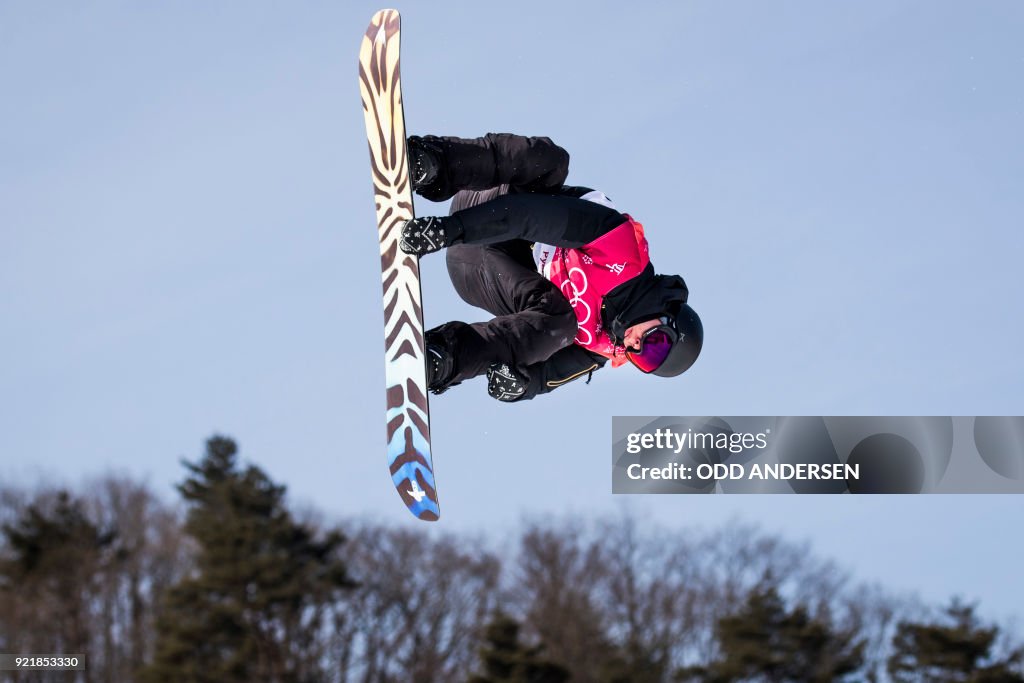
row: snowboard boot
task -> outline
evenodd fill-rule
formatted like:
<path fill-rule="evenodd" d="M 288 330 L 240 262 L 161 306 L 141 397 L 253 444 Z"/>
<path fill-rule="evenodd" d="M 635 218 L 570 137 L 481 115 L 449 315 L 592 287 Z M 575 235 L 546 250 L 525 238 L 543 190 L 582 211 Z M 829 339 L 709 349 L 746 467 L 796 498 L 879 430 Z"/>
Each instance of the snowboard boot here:
<path fill-rule="evenodd" d="M 454 359 L 450 352 L 442 346 L 428 341 L 426 345 L 427 380 L 429 391 L 435 395 L 440 394 L 447 390 L 453 384 L 449 381 L 453 375 L 454 367 Z"/>
<path fill-rule="evenodd" d="M 408 149 L 410 168 L 410 177 L 414 191 L 419 191 L 436 183 L 440 175 L 441 161 L 441 150 L 419 136 L 409 136 L 408 141 Z"/>

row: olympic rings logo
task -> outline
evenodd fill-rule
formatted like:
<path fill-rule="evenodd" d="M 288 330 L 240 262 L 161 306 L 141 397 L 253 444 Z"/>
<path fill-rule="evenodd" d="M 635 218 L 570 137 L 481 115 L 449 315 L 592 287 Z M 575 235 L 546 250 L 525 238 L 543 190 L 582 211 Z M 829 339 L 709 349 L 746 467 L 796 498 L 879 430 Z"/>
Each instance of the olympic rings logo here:
<path fill-rule="evenodd" d="M 569 270 L 566 280 L 561 283 L 560 288 L 563 295 L 567 298 L 575 313 L 578 321 L 578 332 L 574 341 L 583 346 L 590 346 L 593 342 L 593 335 L 583 326 L 591 319 L 592 311 L 590 305 L 581 297 L 588 289 L 588 281 L 583 271 L 579 268 L 574 267 Z M 574 281 L 574 275 L 578 276 Z M 567 292 L 566 285 L 569 289 Z"/>

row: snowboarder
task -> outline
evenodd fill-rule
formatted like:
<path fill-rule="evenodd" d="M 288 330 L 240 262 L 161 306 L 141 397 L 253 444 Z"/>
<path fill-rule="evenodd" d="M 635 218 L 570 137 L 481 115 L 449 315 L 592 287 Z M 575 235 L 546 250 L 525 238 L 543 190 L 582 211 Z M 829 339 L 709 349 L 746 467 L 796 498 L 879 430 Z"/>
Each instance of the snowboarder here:
<path fill-rule="evenodd" d="M 568 173 L 569 154 L 547 138 L 490 133 L 479 139 L 414 135 L 408 139 L 412 188 L 420 195 L 435 202 L 453 198 L 449 217 L 428 216 L 412 219 L 402 226 L 401 250 L 420 256 L 446 248 L 448 273 L 457 292 L 467 302 L 497 316 L 484 323 L 449 322 L 426 332 L 428 385 L 435 395 L 466 379 L 487 374 L 489 395 L 503 401 L 529 400 L 594 371 L 610 361 L 613 368 L 630 362 L 644 373 L 668 377 L 680 375 L 693 364 L 701 350 L 703 331 L 700 319 L 687 303 L 688 289 L 681 276 L 654 274 L 642 225 L 627 214 L 618 212 L 605 194 L 589 188 L 563 185 Z"/>

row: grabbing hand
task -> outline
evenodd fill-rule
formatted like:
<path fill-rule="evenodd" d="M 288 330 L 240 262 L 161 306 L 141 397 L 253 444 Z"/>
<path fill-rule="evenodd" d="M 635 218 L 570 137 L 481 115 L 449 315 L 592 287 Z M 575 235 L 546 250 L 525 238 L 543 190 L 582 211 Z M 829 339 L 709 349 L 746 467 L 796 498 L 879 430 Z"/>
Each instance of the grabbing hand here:
<path fill-rule="evenodd" d="M 516 372 L 506 364 L 493 363 L 487 370 L 488 388 L 488 394 L 499 401 L 512 402 L 520 398 L 525 392 L 527 388 L 527 380 Z"/>
<path fill-rule="evenodd" d="M 427 217 L 415 218 L 406 222 L 401 231 L 402 235 L 399 245 L 404 253 L 420 256 L 435 252 L 448 246 L 449 234 L 444 225 L 446 218 L 429 216 Z"/>

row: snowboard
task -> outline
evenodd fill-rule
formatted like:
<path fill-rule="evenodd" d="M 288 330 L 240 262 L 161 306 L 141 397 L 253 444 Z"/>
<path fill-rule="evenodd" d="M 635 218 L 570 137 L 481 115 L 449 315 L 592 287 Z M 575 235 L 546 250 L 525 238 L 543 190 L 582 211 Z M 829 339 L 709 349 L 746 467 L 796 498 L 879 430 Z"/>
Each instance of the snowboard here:
<path fill-rule="evenodd" d="M 409 173 L 400 73 L 400 14 L 395 10 L 385 9 L 374 14 L 362 40 L 359 56 L 359 80 L 370 156 L 380 248 L 384 309 L 387 455 L 393 484 L 410 512 L 421 520 L 435 521 L 440 516 L 430 448 L 430 426 L 426 371 L 423 313 L 418 257 L 405 254 L 399 247 L 401 225 L 415 216 Z"/>

